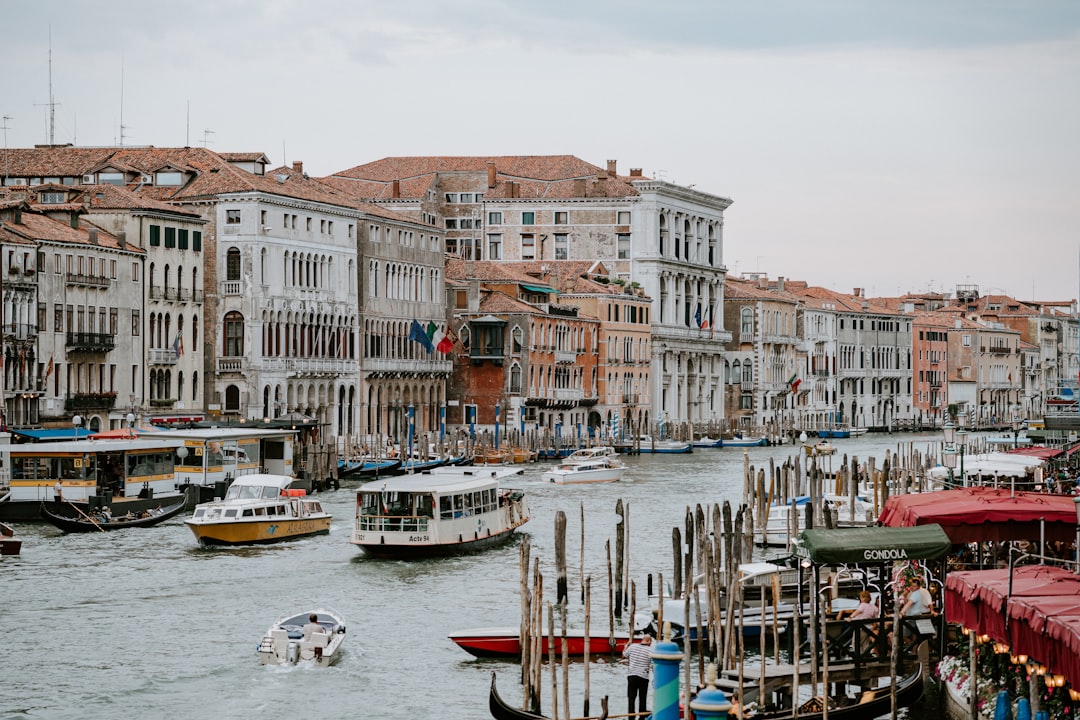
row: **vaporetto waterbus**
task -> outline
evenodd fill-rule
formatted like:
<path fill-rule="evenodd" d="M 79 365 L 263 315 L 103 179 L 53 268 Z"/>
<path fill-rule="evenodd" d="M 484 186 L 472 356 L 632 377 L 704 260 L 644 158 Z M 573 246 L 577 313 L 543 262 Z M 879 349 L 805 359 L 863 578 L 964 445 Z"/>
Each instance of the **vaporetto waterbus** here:
<path fill-rule="evenodd" d="M 0 520 L 25 521 L 38 519 L 41 502 L 55 502 L 57 482 L 63 501 L 96 506 L 121 502 L 125 509 L 138 510 L 152 508 L 186 491 L 193 503 L 224 496 L 228 484 L 239 475 L 267 472 L 293 475 L 293 432 L 289 430 L 266 430 L 251 428 L 201 428 L 141 433 L 132 438 L 116 438 L 9 445 L 3 447 L 6 475 L 0 478 Z"/>

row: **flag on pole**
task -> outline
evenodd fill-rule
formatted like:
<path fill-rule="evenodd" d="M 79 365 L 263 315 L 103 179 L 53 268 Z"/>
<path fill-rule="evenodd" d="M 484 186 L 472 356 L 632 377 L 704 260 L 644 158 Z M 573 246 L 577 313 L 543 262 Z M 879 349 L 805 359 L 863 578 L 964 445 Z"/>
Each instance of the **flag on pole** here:
<path fill-rule="evenodd" d="M 178 358 L 182 356 L 184 351 L 183 346 L 182 334 L 178 331 L 174 340 L 174 350 Z"/>
<path fill-rule="evenodd" d="M 434 347 L 425 330 L 418 321 L 414 319 L 411 324 L 409 336 L 410 340 L 418 342 L 429 352 L 433 351 Z"/>
<path fill-rule="evenodd" d="M 54 370 L 54 360 L 51 356 L 47 364 L 46 371 L 44 377 L 44 382 L 47 382 Z"/>
<path fill-rule="evenodd" d="M 788 382 L 792 393 L 796 393 L 800 384 L 801 384 L 801 380 L 798 376 L 796 372 L 791 377 Z"/>
<path fill-rule="evenodd" d="M 429 322 L 426 329 L 426 334 L 432 346 L 441 353 L 448 353 L 453 346 L 453 343 L 439 327 L 433 322 Z"/>
<path fill-rule="evenodd" d="M 694 318 L 696 324 L 698 328 L 702 328 L 701 306 L 702 305 L 698 304 L 695 311 Z"/>

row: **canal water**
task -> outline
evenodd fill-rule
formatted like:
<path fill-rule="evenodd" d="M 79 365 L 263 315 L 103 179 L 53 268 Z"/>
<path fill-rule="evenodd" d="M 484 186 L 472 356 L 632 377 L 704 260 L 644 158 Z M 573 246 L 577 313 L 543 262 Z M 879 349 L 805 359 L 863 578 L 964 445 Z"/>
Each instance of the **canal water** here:
<path fill-rule="evenodd" d="M 486 720 L 489 679 L 495 670 L 504 699 L 517 702 L 521 696 L 516 663 L 472 658 L 446 638 L 452 630 L 519 624 L 519 541 L 475 555 L 411 562 L 369 559 L 348 542 L 355 495 L 353 483 L 320 496 L 335 518 L 330 535 L 259 548 L 209 549 L 199 547 L 180 517 L 153 528 L 67 536 L 47 524 L 25 523 L 14 526 L 24 541 L 21 557 L 0 561 L 0 615 L 9 643 L 3 663 L 0 717 L 87 720 L 117 717 L 222 720 L 268 717 Z M 584 575 L 592 578 L 593 633 L 607 633 L 607 541 L 614 552 L 617 501 L 629 504 L 630 578 L 638 584 L 637 606 L 645 605 L 646 575 L 672 572 L 672 527 L 682 527 L 686 507 L 729 500 L 737 508 L 743 483 L 743 448 L 699 449 L 691 455 L 648 455 L 626 458 L 629 469 L 622 483 L 564 486 L 541 482 L 540 473 L 552 463 L 530 465 L 508 485 L 524 488 L 533 518 L 521 531 L 530 535 L 533 558 L 539 558 L 549 600 L 555 589 L 554 525 L 557 511 L 566 513 L 570 625 L 582 626 L 581 581 L 582 513 L 584 517 Z M 343 614 L 349 627 L 341 662 L 328 669 L 263 667 L 255 656 L 258 639 L 277 616 L 316 606 L 329 606 Z M 887 451 L 925 450 L 940 441 L 939 434 L 875 434 L 836 442 L 839 453 L 883 461 Z M 609 695 L 612 714 L 625 709 L 625 666 L 615 662 L 595 662 L 591 668 L 591 710 L 598 713 L 601 695 Z M 760 468 L 798 454 L 797 446 L 745 449 L 751 463 Z M 571 716 L 583 715 L 583 664 L 572 663 L 570 674 Z M 552 713 L 549 679 L 542 689 L 544 712 Z"/>

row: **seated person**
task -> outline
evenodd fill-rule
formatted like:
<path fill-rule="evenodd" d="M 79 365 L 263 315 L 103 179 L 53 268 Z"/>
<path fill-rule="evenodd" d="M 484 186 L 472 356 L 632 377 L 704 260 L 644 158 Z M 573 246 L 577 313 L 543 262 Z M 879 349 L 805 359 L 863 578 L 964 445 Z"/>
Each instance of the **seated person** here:
<path fill-rule="evenodd" d="M 312 613 L 309 617 L 309 622 L 303 626 L 303 639 L 306 641 L 311 640 L 311 637 L 314 632 L 325 632 L 325 629 L 318 622 L 318 617 L 316 613 Z"/>
<path fill-rule="evenodd" d="M 875 619 L 879 616 L 879 610 L 869 591 L 864 590 L 859 593 L 860 603 L 854 608 L 845 610 L 841 610 L 837 613 L 836 620 L 844 619 L 844 615 L 848 614 L 847 621 Z"/>

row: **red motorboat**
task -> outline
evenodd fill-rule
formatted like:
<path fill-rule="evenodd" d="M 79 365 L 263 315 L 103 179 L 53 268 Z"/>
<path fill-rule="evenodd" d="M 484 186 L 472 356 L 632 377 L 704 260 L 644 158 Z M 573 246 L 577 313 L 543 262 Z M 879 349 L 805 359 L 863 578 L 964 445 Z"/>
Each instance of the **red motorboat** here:
<path fill-rule="evenodd" d="M 520 657 L 521 653 L 519 627 L 489 627 L 463 630 L 451 633 L 448 637 L 465 650 L 476 657 L 490 658 L 495 657 Z M 588 643 L 590 656 L 609 654 L 620 654 L 630 640 L 628 632 L 616 631 L 613 646 L 607 634 L 589 634 Z M 568 629 L 566 638 L 567 654 L 573 657 L 583 656 L 586 645 L 585 631 L 578 629 Z M 555 654 L 561 657 L 563 644 L 561 632 L 556 632 L 554 640 Z M 549 652 L 547 635 L 542 642 L 542 652 L 546 656 Z"/>

